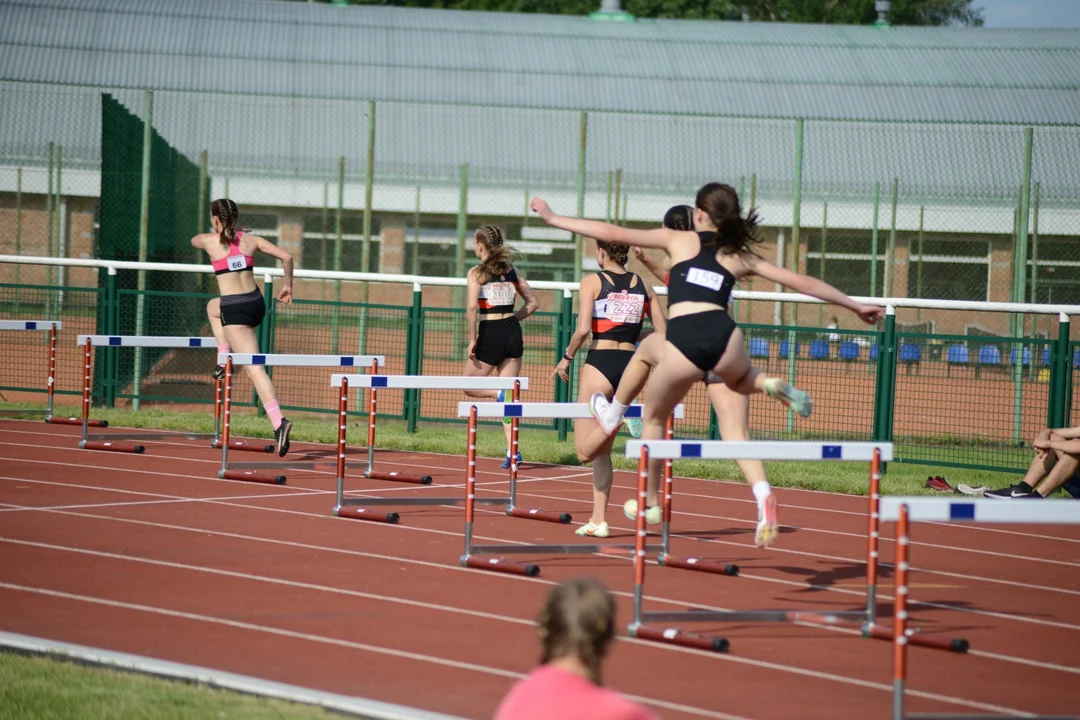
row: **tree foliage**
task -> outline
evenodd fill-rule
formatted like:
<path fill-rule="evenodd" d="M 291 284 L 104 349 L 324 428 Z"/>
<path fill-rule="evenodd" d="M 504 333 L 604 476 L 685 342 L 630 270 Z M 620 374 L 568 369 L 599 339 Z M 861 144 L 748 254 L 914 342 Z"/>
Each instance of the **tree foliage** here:
<path fill-rule="evenodd" d="M 743 21 L 864 25 L 876 22 L 875 0 L 622 0 L 621 6 L 624 11 L 643 18 L 696 19 Z M 351 4 L 360 4 L 503 12 L 587 15 L 600 9 L 600 0 L 347 0 Z M 894 26 L 955 26 L 978 27 L 983 25 L 982 9 L 972 7 L 973 0 L 892 0 L 888 20 Z"/>

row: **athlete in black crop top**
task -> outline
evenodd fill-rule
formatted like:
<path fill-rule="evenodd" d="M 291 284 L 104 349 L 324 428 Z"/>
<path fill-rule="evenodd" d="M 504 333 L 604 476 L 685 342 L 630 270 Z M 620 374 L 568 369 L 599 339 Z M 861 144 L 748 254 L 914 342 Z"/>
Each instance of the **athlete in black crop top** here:
<path fill-rule="evenodd" d="M 611 399 L 634 352 L 644 325 L 647 316 L 659 333 L 663 332 L 666 324 L 653 291 L 639 275 L 625 270 L 630 246 L 597 242 L 596 260 L 601 271 L 583 278 L 579 288 L 580 307 L 577 326 L 554 374 L 569 382 L 568 370 L 576 353 L 591 334 L 587 359 L 579 367 L 578 402 L 587 402 L 594 394 Z M 607 537 L 609 533 L 606 514 L 613 474 L 611 457 L 612 437 L 601 429 L 593 418 L 574 420 L 575 447 L 580 461 L 593 463 L 593 512 L 588 522 L 576 531 L 580 536 Z"/>
<path fill-rule="evenodd" d="M 694 223 L 697 232 L 664 229 L 640 230 L 601 222 L 555 215 L 545 201 L 536 197 L 529 204 L 549 225 L 603 241 L 663 249 L 673 262 L 668 311 L 667 344 L 663 359 L 653 372 L 653 385 L 643 410 L 643 439 L 662 439 L 667 418 L 704 371 L 713 369 L 729 387 L 743 394 L 765 393 L 807 418 L 812 410 L 809 395 L 778 378 L 766 376 L 761 369 L 752 366 L 745 350 L 742 333 L 725 309 L 731 288 L 723 282 L 726 274 L 733 280 L 755 274 L 789 288 L 850 309 L 871 325 L 884 316 L 884 308 L 862 305 L 827 283 L 774 266 L 753 251 L 757 214 L 753 211 L 743 218 L 735 189 L 727 185 L 712 182 L 700 188 L 695 198 Z M 658 492 L 663 460 L 651 461 L 648 476 L 646 521 L 653 524 L 661 522 Z M 594 416 L 603 428 L 614 435 L 624 411 L 599 397 L 590 403 Z M 763 547 L 776 537 L 775 502 L 760 521 L 756 542 Z M 629 516 L 637 517 L 637 503 L 633 500 L 624 508 Z M 728 273 L 717 273 L 717 265 Z"/>

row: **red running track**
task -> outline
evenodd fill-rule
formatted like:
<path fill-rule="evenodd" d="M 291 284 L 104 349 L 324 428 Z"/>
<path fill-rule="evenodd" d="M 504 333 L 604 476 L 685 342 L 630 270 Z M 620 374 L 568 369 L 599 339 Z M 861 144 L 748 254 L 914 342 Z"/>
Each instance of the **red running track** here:
<path fill-rule="evenodd" d="M 195 442 L 148 441 L 144 456 L 77 449 L 78 428 L 3 420 L 0 459 L 0 630 L 159 658 L 470 718 L 488 718 L 512 683 L 535 667 L 539 653 L 532 622 L 551 584 L 586 572 L 601 577 L 618 596 L 622 634 L 605 669 L 605 682 L 669 718 L 887 718 L 891 701 L 891 645 L 845 629 L 767 624 L 727 624 L 687 629 L 722 634 L 731 641 L 731 653 L 717 655 L 626 638 L 633 576 L 629 558 L 596 555 L 534 558 L 543 568 L 538 579 L 461 568 L 463 513 L 461 507 L 402 507 L 398 526 L 334 518 L 333 472 L 291 469 L 284 487 L 218 480 L 220 453 Z M 1071 613 L 1080 598 L 1080 528 L 1057 527 L 913 525 L 910 609 L 914 628 L 968 638 L 973 649 L 965 656 L 912 647 L 907 698 L 908 712 L 1062 714 L 1080 708 L 1080 624 Z M 673 550 L 739 564 L 740 578 L 713 576 L 648 565 L 646 609 L 858 609 L 864 603 L 866 498 L 778 488 L 782 533 L 773 549 L 754 548 L 755 503 L 745 484 L 676 478 Z M 477 508 L 476 543 L 567 543 L 590 512 L 591 470 L 525 463 L 520 470 L 520 505 L 573 513 L 572 526 L 507 518 L 498 508 Z M 382 451 L 380 468 L 432 474 L 433 486 L 405 486 L 362 479 L 363 450 L 346 488 L 355 496 L 463 494 L 464 457 Z M 618 471 L 609 515 L 615 543 L 632 543 L 633 523 L 621 515 L 621 504 L 633 494 L 634 474 Z M 892 523 L 883 527 L 878 616 L 887 623 L 891 608 Z M 506 474 L 493 459 L 479 462 L 478 494 L 507 492 Z M 290 457 L 334 452 L 329 446 L 295 443 Z"/>

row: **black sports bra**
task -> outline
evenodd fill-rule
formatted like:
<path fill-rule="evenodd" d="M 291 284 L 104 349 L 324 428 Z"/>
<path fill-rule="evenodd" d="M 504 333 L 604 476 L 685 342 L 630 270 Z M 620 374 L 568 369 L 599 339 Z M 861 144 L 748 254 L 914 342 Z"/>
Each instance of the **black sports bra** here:
<path fill-rule="evenodd" d="M 698 232 L 700 247 L 698 254 L 693 258 L 676 264 L 671 267 L 668 286 L 668 306 L 681 302 L 705 302 L 719 305 L 726 310 L 736 279 L 732 273 L 717 262 L 716 257 L 717 248 L 707 244 L 707 240 L 711 240 L 715 233 L 711 232 Z"/>

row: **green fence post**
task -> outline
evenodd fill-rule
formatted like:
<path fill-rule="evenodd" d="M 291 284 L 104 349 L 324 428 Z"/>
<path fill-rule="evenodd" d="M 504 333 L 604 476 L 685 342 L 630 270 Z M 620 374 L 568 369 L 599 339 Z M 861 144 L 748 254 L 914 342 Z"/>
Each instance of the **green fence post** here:
<path fill-rule="evenodd" d="M 577 189 L 577 215 L 580 219 L 585 217 L 585 196 L 586 174 L 587 134 L 588 113 L 583 110 L 580 114 L 579 127 L 579 143 Z M 573 277 L 575 281 L 580 281 L 583 261 L 584 239 L 580 234 L 573 234 L 575 246 L 575 265 Z"/>
<path fill-rule="evenodd" d="M 880 201 L 880 182 L 875 182 L 874 189 L 873 220 L 871 239 L 871 257 L 870 280 L 870 288 L 869 297 L 876 297 L 877 264 L 878 258 L 878 234 L 879 232 L 878 221 Z"/>
<path fill-rule="evenodd" d="M 406 375 L 419 375 L 419 360 L 421 344 L 420 325 L 420 319 L 422 312 L 422 285 L 414 282 L 412 304 L 409 310 L 409 319 L 408 324 L 409 332 L 406 345 Z M 420 406 L 420 390 L 406 390 L 406 403 L 405 412 L 407 419 L 407 432 L 412 433 L 416 432 Z"/>
<path fill-rule="evenodd" d="M 107 304 L 106 319 L 106 335 L 119 335 L 119 302 L 117 292 L 117 272 L 115 268 L 110 266 L 108 269 L 105 300 Z M 119 348 L 110 346 L 106 349 L 104 382 L 106 390 L 105 401 L 108 407 L 115 407 L 115 403 L 119 373 Z"/>
<path fill-rule="evenodd" d="M 893 378 L 896 356 L 895 310 L 891 305 L 886 307 L 885 327 L 879 338 L 879 346 L 875 395 L 875 408 L 872 435 L 874 441 L 891 441 L 891 427 L 894 410 Z M 887 463 L 882 463 L 881 472 L 885 473 Z"/>
<path fill-rule="evenodd" d="M 563 289 L 561 312 L 558 319 L 559 337 L 556 347 L 556 361 L 560 358 L 568 345 L 574 329 L 573 296 L 569 290 Z M 569 402 L 570 394 L 570 384 L 557 382 L 555 384 L 555 402 Z M 556 423 L 558 434 L 558 442 L 566 441 L 571 420 L 565 419 L 558 419 Z M 573 367 L 571 363 L 568 373 L 572 381 L 573 375 Z"/>
<path fill-rule="evenodd" d="M 264 295 L 267 307 L 267 315 L 259 326 L 257 336 L 260 352 L 268 354 L 273 353 L 273 324 L 276 313 L 276 303 L 273 293 L 273 278 L 269 275 L 264 275 Z M 257 416 L 261 417 L 265 416 L 265 410 L 259 400 L 257 391 L 253 389 L 252 401 L 257 409 Z M 272 379 L 273 367 L 268 365 L 264 368 L 268 376 Z"/>
<path fill-rule="evenodd" d="M 138 261 L 144 264 L 148 258 L 151 169 L 153 119 L 153 91 L 145 91 L 145 110 L 141 181 L 141 204 Z M 135 335 L 144 335 L 145 315 L 146 270 L 139 269 L 137 276 L 137 286 Z M 135 360 L 132 409 L 138 413 L 140 407 L 143 349 L 136 346 L 134 354 Z"/>
<path fill-rule="evenodd" d="M 1070 317 L 1062 312 L 1059 316 L 1059 330 L 1056 346 L 1052 354 L 1051 375 L 1049 383 L 1050 390 L 1048 426 L 1052 428 L 1062 428 L 1067 426 L 1067 414 L 1066 409 L 1068 404 L 1066 395 L 1069 389 L 1070 358 L 1069 353 Z"/>

